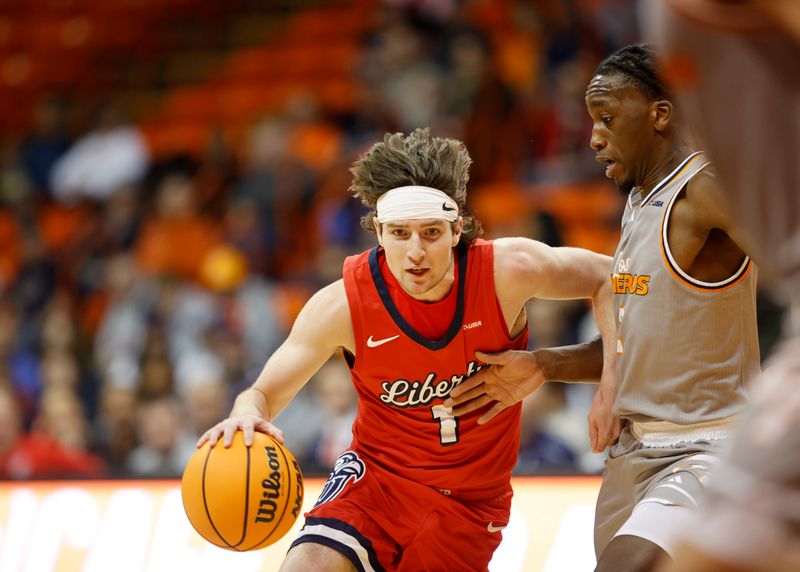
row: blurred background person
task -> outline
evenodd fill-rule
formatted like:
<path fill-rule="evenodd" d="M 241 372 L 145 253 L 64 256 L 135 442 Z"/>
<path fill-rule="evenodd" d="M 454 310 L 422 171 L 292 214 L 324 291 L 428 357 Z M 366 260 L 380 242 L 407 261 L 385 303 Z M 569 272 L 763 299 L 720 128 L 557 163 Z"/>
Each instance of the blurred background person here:
<path fill-rule="evenodd" d="M 67 402 L 64 395 L 49 394 L 41 414 L 37 417 L 39 428 L 35 431 L 26 431 L 15 394 L 7 385 L 0 385 L 0 478 L 18 480 L 80 478 L 98 478 L 105 475 L 104 463 L 86 449 L 85 423 L 77 401 Z"/>

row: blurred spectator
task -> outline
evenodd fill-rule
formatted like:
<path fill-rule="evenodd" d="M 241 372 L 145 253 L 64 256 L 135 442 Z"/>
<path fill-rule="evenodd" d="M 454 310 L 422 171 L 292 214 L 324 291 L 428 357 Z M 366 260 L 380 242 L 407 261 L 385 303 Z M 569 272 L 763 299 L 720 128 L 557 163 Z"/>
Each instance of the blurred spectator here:
<path fill-rule="evenodd" d="M 169 394 L 140 400 L 136 408 L 136 432 L 140 443 L 130 454 L 127 459 L 127 468 L 134 475 L 138 477 L 169 478 L 179 477 L 189 459 L 196 449 L 195 440 L 188 431 L 183 409 L 176 399 Z"/>
<path fill-rule="evenodd" d="M 25 431 L 20 413 L 20 409 L 13 392 L 7 385 L 0 385 L 0 479 L 14 479 L 21 480 L 50 478 L 99 477 L 104 474 L 104 467 L 99 459 L 81 448 L 66 447 L 48 434 Z"/>
<path fill-rule="evenodd" d="M 289 142 L 287 152 L 290 156 L 306 165 L 318 173 L 323 173 L 331 167 L 338 157 L 342 146 L 342 134 L 340 128 L 325 120 L 319 105 L 313 94 L 306 92 L 293 94 L 284 107 L 282 116 L 287 123 Z"/>
<path fill-rule="evenodd" d="M 551 446 L 554 441 L 570 450 L 570 461 L 564 472 L 598 473 L 602 468 L 605 455 L 593 453 L 589 447 L 587 413 L 596 389 L 596 384 L 568 384 L 546 384 L 542 387 L 548 395 L 541 398 L 542 402 L 532 406 L 540 418 L 536 423 L 532 448 L 538 453 L 537 446 Z M 527 305 L 531 347 L 549 347 L 588 341 L 599 335 L 587 305 L 580 301 L 560 301 L 536 300 Z M 545 434 L 540 442 L 536 432 L 541 430 Z M 536 463 L 529 463 L 526 467 L 533 470 Z M 545 463 L 542 470 L 558 470 L 554 467 L 547 468 Z M 587 329 L 580 331 L 581 324 Z M 520 466 L 519 471 L 526 470 Z"/>
<path fill-rule="evenodd" d="M 0 205 L 17 207 L 28 203 L 31 196 L 31 183 L 21 163 L 16 141 L 9 139 L 0 140 Z"/>
<path fill-rule="evenodd" d="M 515 474 L 562 474 L 575 473 L 577 469 L 577 456 L 568 443 L 560 437 L 559 433 L 548 427 L 548 419 L 550 415 L 562 409 L 564 405 L 562 384 L 547 383 L 523 401 L 520 449 L 517 465 L 514 470 Z"/>
<path fill-rule="evenodd" d="M 48 348 L 44 353 L 41 359 L 41 383 L 43 392 L 50 390 L 64 390 L 72 392 L 76 392 L 80 384 L 80 375 L 81 371 L 77 361 L 72 353 L 61 348 Z"/>
<path fill-rule="evenodd" d="M 105 377 L 101 386 L 99 411 L 92 429 L 96 440 L 95 451 L 107 462 L 111 476 L 125 476 L 128 470 L 126 463 L 129 456 L 137 444 L 136 429 L 136 392 L 131 379 L 131 370 L 111 372 Z M 125 368 L 115 368 L 121 370 Z"/>
<path fill-rule="evenodd" d="M 377 31 L 374 46 L 367 56 L 368 67 L 364 70 L 366 80 L 376 86 L 388 108 L 396 125 L 403 131 L 407 132 L 421 126 L 436 126 L 438 121 L 443 87 L 442 82 L 443 74 L 441 69 L 430 53 L 426 52 L 427 43 L 421 32 L 413 27 L 403 17 L 394 17 L 382 28 Z"/>
<path fill-rule="evenodd" d="M 274 283 L 251 272 L 246 259 L 239 251 L 225 244 L 221 244 L 213 249 L 204 260 L 200 270 L 200 277 L 202 282 L 214 296 L 216 322 L 213 327 L 222 327 L 236 336 L 241 342 L 245 351 L 245 367 L 247 371 L 260 367 L 284 339 L 286 332 L 280 316 L 283 300 L 280 291 Z"/>
<path fill-rule="evenodd" d="M 147 333 L 147 315 L 156 297 L 156 285 L 140 276 L 133 257 L 130 253 L 120 253 L 105 260 L 102 282 L 95 286 L 103 293 L 104 298 L 97 298 L 96 303 L 102 304 L 94 342 L 94 356 L 95 366 L 103 372 L 116 359 L 127 359 L 131 361 L 138 361 L 144 349 Z"/>
<path fill-rule="evenodd" d="M 41 317 L 40 334 L 39 344 L 42 351 L 51 350 L 57 350 L 76 354 L 80 351 L 82 343 L 79 327 L 74 315 L 74 308 L 73 303 L 68 293 L 63 290 L 55 293 L 50 297 Z"/>
<path fill-rule="evenodd" d="M 463 118 L 471 116 L 473 112 L 477 94 L 489 64 L 489 49 L 484 38 L 480 34 L 463 32 L 453 37 L 447 46 L 447 54 L 449 69 L 448 81 L 443 85 L 443 99 L 442 104 L 443 110 L 447 115 Z"/>
<path fill-rule="evenodd" d="M 66 132 L 65 106 L 56 98 L 46 98 L 37 102 L 34 112 L 32 125 L 30 131 L 20 144 L 20 150 L 21 160 L 28 178 L 39 194 L 49 193 L 51 172 L 54 166 L 69 147 L 69 139 Z"/>
<path fill-rule="evenodd" d="M 315 458 L 320 467 L 326 470 L 330 470 L 341 453 L 349 447 L 352 440 L 352 428 L 357 410 L 357 397 L 348 368 L 343 358 L 337 355 L 326 363 L 313 378 L 312 387 L 321 406 L 324 414 L 323 431 L 316 447 Z"/>
<path fill-rule="evenodd" d="M 220 375 L 213 376 L 205 375 L 196 378 L 190 382 L 184 382 L 180 391 L 181 401 L 185 404 L 187 416 L 187 427 L 193 438 L 199 438 L 206 430 L 227 417 L 232 405 L 231 392 L 228 385 Z M 222 369 L 215 373 L 222 373 Z"/>
<path fill-rule="evenodd" d="M 13 391 L 18 398 L 17 404 L 20 409 L 20 414 L 24 420 L 30 419 L 34 414 L 40 393 L 39 364 L 33 344 L 25 344 L 22 332 L 18 307 L 7 299 L 0 299 L 0 369 L 0 380 L 7 377 Z"/>
<path fill-rule="evenodd" d="M 232 197 L 234 201 L 246 201 L 257 209 L 261 220 L 260 228 L 264 231 L 263 243 L 266 248 L 266 265 L 265 272 L 269 275 L 281 274 L 304 262 L 306 252 L 302 248 L 307 242 L 306 218 L 315 193 L 316 178 L 313 169 L 288 153 L 290 126 L 284 119 L 268 118 L 254 125 L 251 130 L 243 170 Z"/>
<path fill-rule="evenodd" d="M 48 255 L 38 231 L 34 229 L 26 229 L 23 233 L 21 239 L 21 264 L 17 278 L 11 288 L 11 295 L 20 312 L 21 324 L 21 330 L 19 334 L 26 345 L 34 343 L 36 335 L 33 330 L 38 324 L 39 314 L 54 295 L 56 287 L 56 268 L 54 262 Z"/>
<path fill-rule="evenodd" d="M 310 384 L 306 384 L 300 391 L 281 412 L 275 420 L 275 424 L 283 430 L 285 435 L 285 445 L 294 455 L 303 469 L 305 475 L 327 475 L 330 471 L 330 467 L 320 465 L 316 456 L 317 446 L 326 428 L 325 424 L 326 416 L 322 406 Z"/>
<path fill-rule="evenodd" d="M 198 213 L 195 193 L 191 176 L 178 171 L 173 171 L 165 175 L 158 185 L 155 201 L 155 216 L 146 219 L 135 246 L 137 263 L 145 273 L 156 276 L 163 275 L 174 276 L 189 280 L 196 279 L 201 264 L 206 255 L 220 239 L 220 230 L 215 222 L 207 217 Z"/>
<path fill-rule="evenodd" d="M 92 447 L 90 429 L 85 408 L 74 390 L 64 386 L 49 386 L 41 397 L 39 409 L 32 425 L 33 430 L 40 434 L 45 435 L 55 440 L 66 449 L 70 450 L 88 452 Z M 93 462 L 97 465 L 102 464 L 98 457 Z"/>
<path fill-rule="evenodd" d="M 50 184 L 54 195 L 59 201 L 67 203 L 74 202 L 82 198 L 86 198 L 98 201 L 107 199 L 121 186 L 138 182 L 146 173 L 150 160 L 146 143 L 138 130 L 126 122 L 121 111 L 112 104 L 104 103 L 99 106 L 93 130 L 78 139 L 53 166 Z"/>
<path fill-rule="evenodd" d="M 143 399 L 154 399 L 163 396 L 174 394 L 175 386 L 173 372 L 173 365 L 169 358 L 166 354 L 154 352 L 146 352 L 142 357 L 140 365 L 140 379 L 138 389 L 139 396 Z"/>

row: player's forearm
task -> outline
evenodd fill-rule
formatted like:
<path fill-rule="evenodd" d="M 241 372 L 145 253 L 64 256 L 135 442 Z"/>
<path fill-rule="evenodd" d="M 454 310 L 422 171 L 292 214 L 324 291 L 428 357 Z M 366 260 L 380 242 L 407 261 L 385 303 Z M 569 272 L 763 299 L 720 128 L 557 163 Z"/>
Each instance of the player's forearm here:
<path fill-rule="evenodd" d="M 234 417 L 248 415 L 256 415 L 268 421 L 272 421 L 265 393 L 259 389 L 253 386 L 241 392 L 235 400 L 229 417 Z"/>
<path fill-rule="evenodd" d="M 534 353 L 540 366 L 544 372 L 546 381 L 557 381 L 569 383 L 599 383 L 603 369 L 603 342 L 598 338 L 590 342 L 568 346 L 538 349 Z"/>

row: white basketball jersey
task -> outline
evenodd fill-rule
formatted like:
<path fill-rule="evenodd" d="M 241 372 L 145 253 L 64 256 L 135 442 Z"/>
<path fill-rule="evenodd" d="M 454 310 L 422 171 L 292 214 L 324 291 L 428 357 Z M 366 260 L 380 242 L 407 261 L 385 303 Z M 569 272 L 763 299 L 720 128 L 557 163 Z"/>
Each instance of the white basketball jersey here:
<path fill-rule="evenodd" d="M 624 213 L 621 239 L 614 257 L 612 282 L 618 330 L 618 392 L 614 410 L 620 415 L 634 421 L 667 421 L 681 425 L 716 421 L 739 413 L 745 402 L 745 383 L 760 371 L 755 302 L 757 270 L 747 256 L 733 275 L 714 284 L 693 279 L 674 261 L 667 238 L 670 213 L 688 181 L 709 164 L 700 152 L 689 156 L 645 197 L 632 192 Z"/>

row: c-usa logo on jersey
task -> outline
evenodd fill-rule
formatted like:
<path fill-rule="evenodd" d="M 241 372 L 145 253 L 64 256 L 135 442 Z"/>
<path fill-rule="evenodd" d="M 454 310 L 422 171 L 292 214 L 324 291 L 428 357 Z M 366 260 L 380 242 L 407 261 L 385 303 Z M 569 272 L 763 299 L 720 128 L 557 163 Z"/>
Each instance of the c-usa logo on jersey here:
<path fill-rule="evenodd" d="M 315 507 L 334 499 L 339 495 L 350 480 L 356 482 L 362 478 L 366 470 L 364 462 L 358 456 L 354 451 L 345 451 L 337 460 L 321 493 L 315 505 Z"/>

